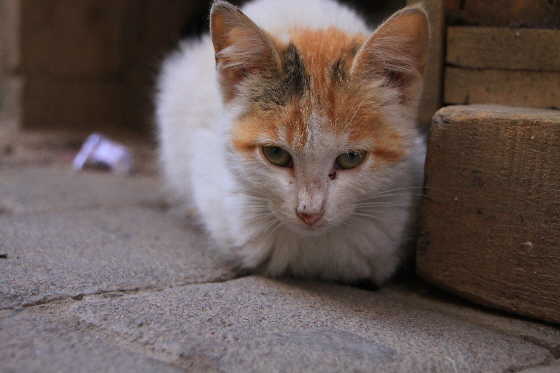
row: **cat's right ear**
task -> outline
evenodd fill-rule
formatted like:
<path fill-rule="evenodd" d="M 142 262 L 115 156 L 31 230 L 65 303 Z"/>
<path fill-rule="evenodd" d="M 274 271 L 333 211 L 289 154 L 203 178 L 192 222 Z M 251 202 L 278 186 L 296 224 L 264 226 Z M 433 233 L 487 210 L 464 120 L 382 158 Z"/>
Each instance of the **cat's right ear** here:
<path fill-rule="evenodd" d="M 425 67 L 428 50 L 428 43 L 430 36 L 430 28 L 427 14 L 422 6 L 414 5 L 398 11 L 382 24 L 363 45 L 357 53 L 351 69 L 351 75 L 357 79 L 366 81 L 378 77 L 384 77 L 386 84 L 399 90 L 401 102 L 417 104 L 422 85 L 422 77 Z"/>
<path fill-rule="evenodd" d="M 272 39 L 249 18 L 236 7 L 225 1 L 218 0 L 213 3 L 210 15 L 210 26 L 212 41 L 214 46 L 216 63 L 223 95 L 226 101 L 234 99 L 239 83 L 251 74 L 273 72 L 278 70 L 281 65 L 280 57 Z"/>

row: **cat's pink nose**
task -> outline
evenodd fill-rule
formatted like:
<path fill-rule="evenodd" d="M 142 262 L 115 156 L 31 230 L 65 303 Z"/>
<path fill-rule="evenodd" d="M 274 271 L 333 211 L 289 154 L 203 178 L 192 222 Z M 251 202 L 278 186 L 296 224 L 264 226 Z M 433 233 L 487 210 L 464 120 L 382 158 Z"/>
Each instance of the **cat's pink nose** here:
<path fill-rule="evenodd" d="M 306 224 L 310 226 L 312 226 L 318 222 L 322 217 L 324 213 L 323 209 L 322 211 L 321 211 L 317 213 L 305 213 L 298 211 L 296 211 L 297 216 Z"/>

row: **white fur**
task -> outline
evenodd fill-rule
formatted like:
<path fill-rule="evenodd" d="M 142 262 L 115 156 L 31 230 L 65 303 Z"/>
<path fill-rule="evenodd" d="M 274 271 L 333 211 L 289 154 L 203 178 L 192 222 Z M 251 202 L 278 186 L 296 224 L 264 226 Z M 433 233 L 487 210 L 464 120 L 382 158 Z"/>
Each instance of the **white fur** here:
<path fill-rule="evenodd" d="M 262 160 L 248 162 L 231 151 L 229 144 L 229 127 L 238 110 L 235 106 L 224 107 L 217 80 L 213 49 L 209 35 L 187 42 L 165 62 L 160 78 L 157 99 L 157 120 L 163 176 L 169 188 L 180 201 L 195 209 L 210 235 L 224 254 L 237 260 L 244 268 L 258 268 L 268 275 L 280 275 L 286 272 L 300 276 L 347 281 L 369 279 L 379 284 L 387 280 L 405 255 L 403 246 L 407 239 L 420 186 L 424 149 L 423 141 L 417 140 L 415 130 L 408 128 L 408 135 L 412 145 L 410 156 L 394 167 L 383 169 L 375 174 L 340 175 L 334 186 L 321 178 L 320 171 L 332 167 L 332 161 L 345 145 L 346 139 L 313 134 L 317 141 L 310 141 L 306 154 L 294 156 L 299 164 L 307 165 L 298 171 L 305 185 L 294 185 L 285 172 L 273 169 Z M 370 33 L 363 20 L 350 10 L 331 0 L 256 0 L 242 9 L 257 25 L 277 37 L 288 39 L 288 29 L 300 25 L 316 28 L 334 26 L 351 33 Z M 327 207 L 324 219 L 325 228 L 312 231 L 306 229 L 293 213 L 299 199 L 326 199 Z M 372 198 L 378 198 L 377 205 L 372 205 L 362 212 L 370 217 L 356 215 L 356 204 Z M 410 122 L 410 116 L 399 117 L 395 110 L 386 113 L 397 121 Z M 313 121 L 320 122 L 320 116 L 314 113 Z M 313 133 L 319 125 L 312 124 Z"/>

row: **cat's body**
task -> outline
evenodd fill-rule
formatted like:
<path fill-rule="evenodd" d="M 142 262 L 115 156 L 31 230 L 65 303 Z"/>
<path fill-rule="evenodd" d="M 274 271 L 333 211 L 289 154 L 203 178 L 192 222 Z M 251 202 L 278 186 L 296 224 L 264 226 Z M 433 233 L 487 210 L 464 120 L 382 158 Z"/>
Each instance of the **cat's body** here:
<path fill-rule="evenodd" d="M 163 175 L 170 189 L 181 202 L 194 209 L 221 252 L 244 268 L 272 275 L 289 274 L 350 282 L 368 280 L 378 285 L 386 281 L 406 255 L 404 245 L 409 237 L 420 185 L 424 148 L 415 123 L 424 52 L 400 58 L 392 43 L 402 42 L 407 36 L 377 33 L 369 39 L 371 32 L 360 17 L 331 0 L 256 0 L 242 10 L 258 27 L 234 7 L 224 2 L 216 2 L 211 13 L 212 35 L 185 43 L 165 64 L 161 75 L 157 100 L 157 118 Z M 413 17 L 413 26 L 427 30 L 424 13 L 418 9 L 403 11 L 400 18 Z M 371 60 L 380 59 L 391 72 L 378 71 Z M 388 50 L 385 54 L 377 55 L 370 46 L 373 42 Z"/>

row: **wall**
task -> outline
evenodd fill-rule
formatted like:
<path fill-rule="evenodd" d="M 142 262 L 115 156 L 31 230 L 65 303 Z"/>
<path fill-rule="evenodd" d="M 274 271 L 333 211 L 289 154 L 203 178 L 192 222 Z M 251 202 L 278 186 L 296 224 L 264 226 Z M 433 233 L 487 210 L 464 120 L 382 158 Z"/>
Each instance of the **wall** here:
<path fill-rule="evenodd" d="M 162 59 L 176 44 L 180 38 L 206 30 L 209 1 L 165 0 L 114 0 L 109 3 L 96 0 L 0 0 L 0 25 L 2 33 L 0 76 L 1 110 L 16 118 L 21 129 L 45 128 L 81 130 L 86 131 L 107 128 L 125 128 L 142 131 L 151 127 L 153 83 Z M 394 10 L 404 5 L 404 0 L 364 1 L 348 0 L 374 23 Z M 239 5 L 244 1 L 231 1 Z"/>

